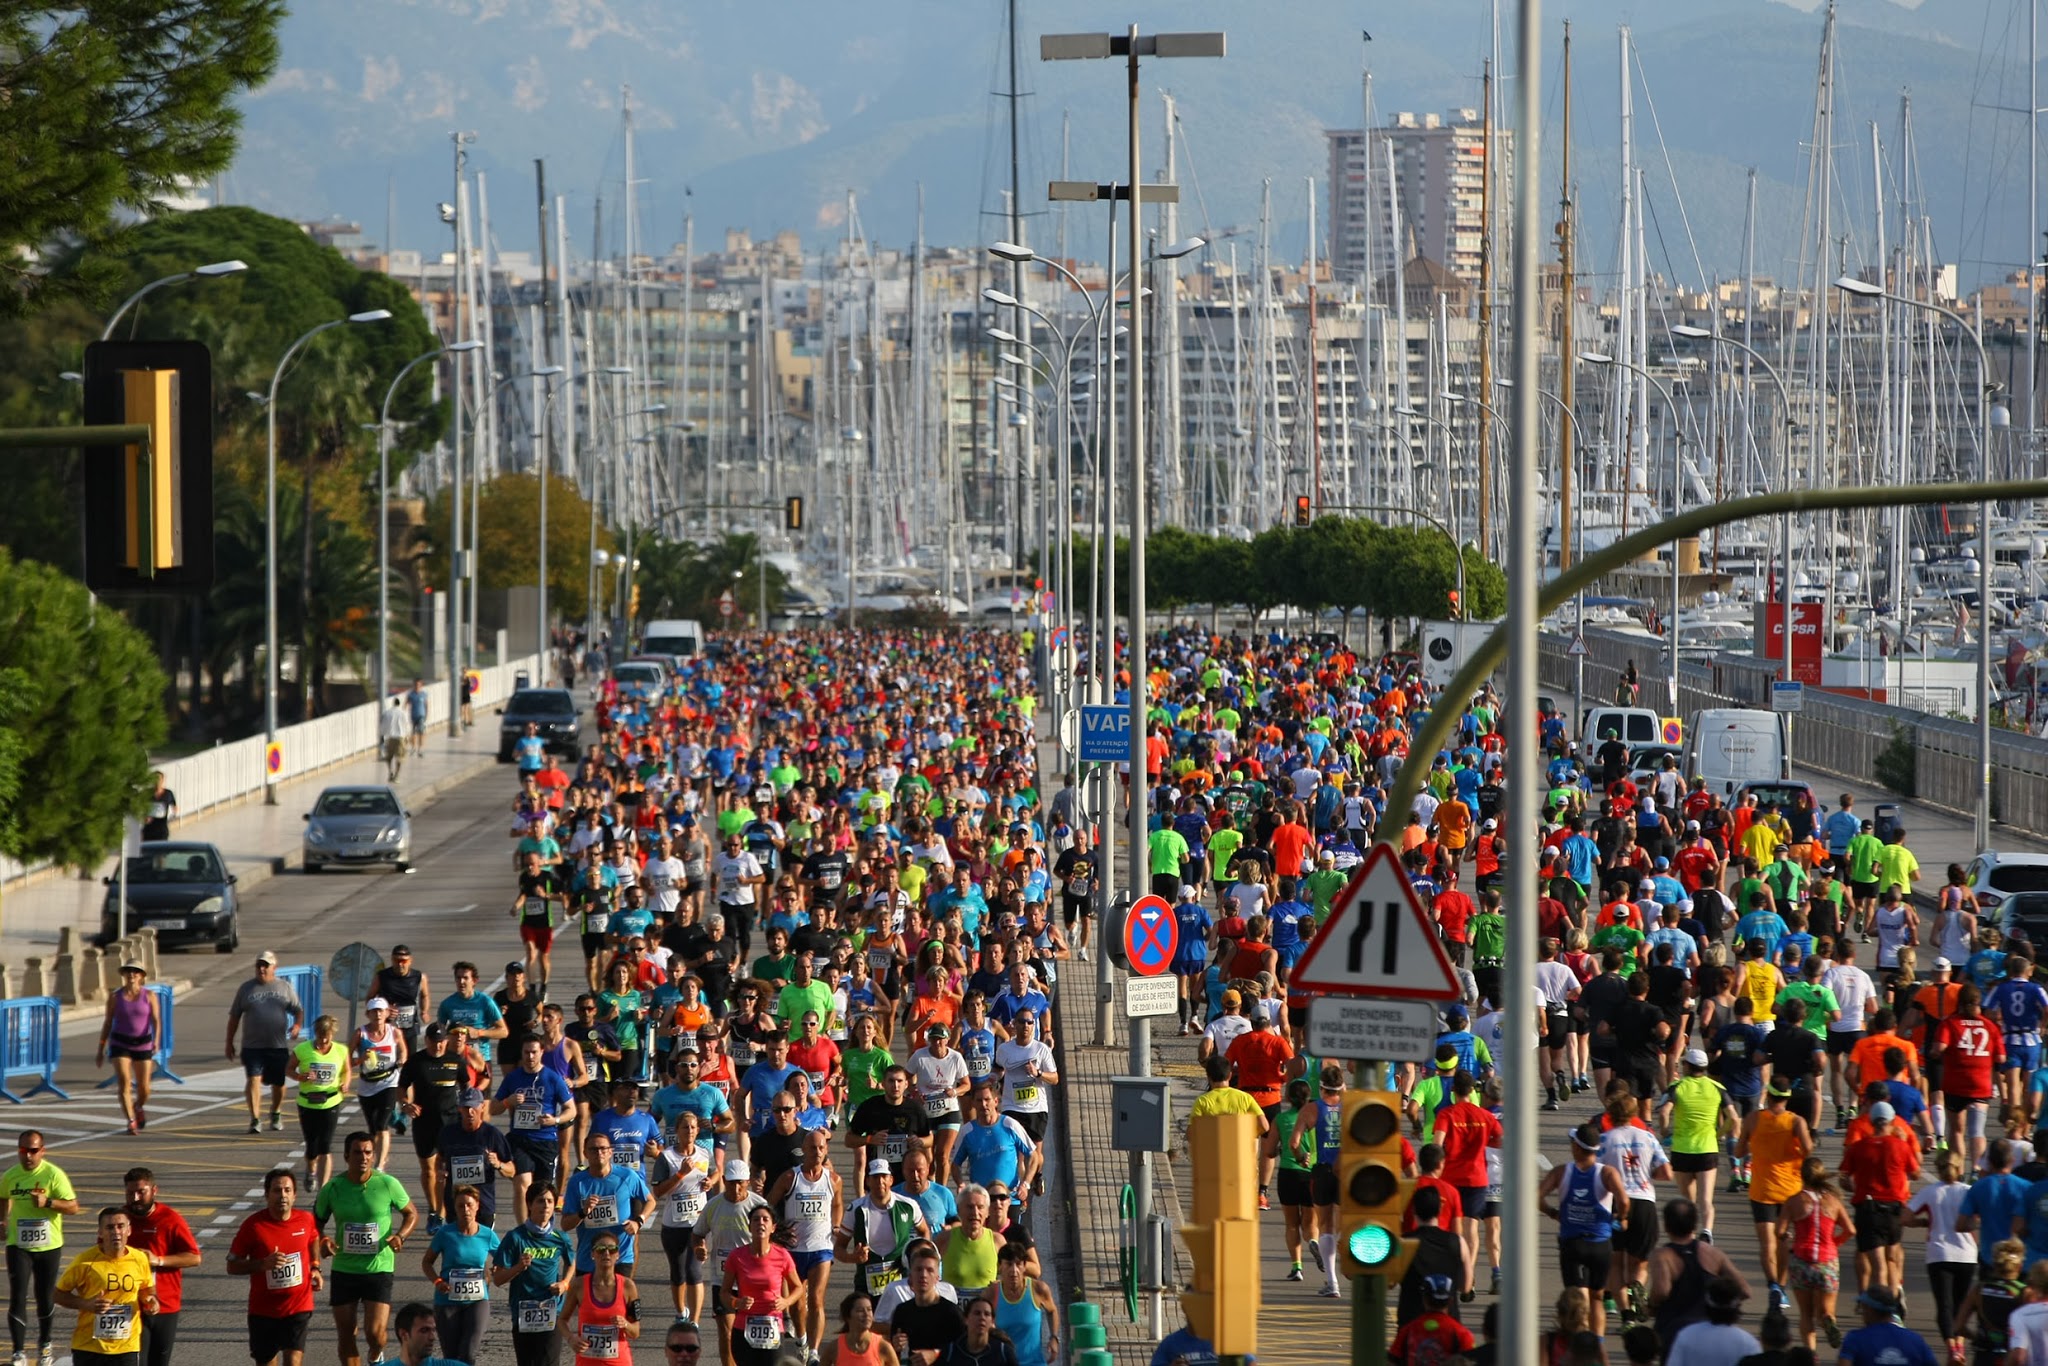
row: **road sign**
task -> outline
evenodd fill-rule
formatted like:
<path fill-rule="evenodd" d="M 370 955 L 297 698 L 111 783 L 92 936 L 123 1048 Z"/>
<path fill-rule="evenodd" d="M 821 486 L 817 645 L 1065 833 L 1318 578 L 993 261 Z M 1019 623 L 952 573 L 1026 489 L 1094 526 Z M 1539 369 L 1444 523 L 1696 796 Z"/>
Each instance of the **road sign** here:
<path fill-rule="evenodd" d="M 1053 649 L 1063 649 L 1068 645 L 1071 637 L 1070 627 L 1066 625 L 1059 625 L 1054 627 L 1050 634 L 1050 643 Z"/>
<path fill-rule="evenodd" d="M 1589 651 L 1583 636 L 1575 635 L 1567 651 L 1568 657 L 1584 657 L 1588 655 Z"/>
<path fill-rule="evenodd" d="M 280 776 L 283 766 L 283 751 L 280 743 L 273 741 L 266 744 L 265 757 L 265 782 L 275 783 Z"/>
<path fill-rule="evenodd" d="M 1121 762 L 1129 759 L 1129 708 L 1107 705 L 1086 705 L 1081 708 L 1080 759 L 1085 762 Z"/>
<path fill-rule="evenodd" d="M 1178 979 L 1168 975 L 1126 977 L 1124 983 L 1124 1002 L 1126 1018 L 1134 1019 L 1177 1015 L 1179 1007 Z"/>
<path fill-rule="evenodd" d="M 718 600 L 718 612 L 721 618 L 730 619 L 735 615 L 737 610 L 736 603 L 732 590 L 728 588 L 723 591 Z"/>
<path fill-rule="evenodd" d="M 1155 976 L 1166 972 L 1178 948 L 1178 925 L 1172 909 L 1164 899 L 1155 895 L 1148 895 L 1136 901 L 1125 918 L 1123 937 L 1126 960 L 1132 973 L 1141 976 Z"/>
<path fill-rule="evenodd" d="M 1383 1000 L 1337 996 L 1314 997 L 1309 1005 L 1308 1048 L 1315 1057 L 1347 1060 L 1426 1061 L 1432 1057 L 1439 1030 L 1434 1004 L 1423 1000 Z"/>
<path fill-rule="evenodd" d="M 1682 746 L 1684 739 L 1684 729 L 1682 719 L 1668 717 L 1661 719 L 1660 732 L 1662 743 L 1672 747 Z"/>
<path fill-rule="evenodd" d="M 1080 713 L 1078 709 L 1070 708 L 1061 714 L 1059 721 L 1059 734 L 1062 747 L 1069 754 L 1077 753 L 1079 748 L 1080 732 Z"/>
<path fill-rule="evenodd" d="M 1461 994 L 1456 976 L 1440 944 L 1435 930 L 1389 845 L 1377 844 L 1333 904 L 1330 915 L 1290 975 L 1290 985 L 1310 993 L 1455 1001 Z"/>
<path fill-rule="evenodd" d="M 1774 712 L 1788 714 L 1800 714 L 1803 710 L 1803 697 L 1804 683 L 1796 681 L 1781 681 L 1772 682 L 1771 704 Z"/>
<path fill-rule="evenodd" d="M 384 964 L 377 949 L 365 942 L 354 942 L 344 946 L 334 954 L 329 967 L 327 982 L 333 989 L 352 1002 L 367 1000 L 377 972 Z"/>

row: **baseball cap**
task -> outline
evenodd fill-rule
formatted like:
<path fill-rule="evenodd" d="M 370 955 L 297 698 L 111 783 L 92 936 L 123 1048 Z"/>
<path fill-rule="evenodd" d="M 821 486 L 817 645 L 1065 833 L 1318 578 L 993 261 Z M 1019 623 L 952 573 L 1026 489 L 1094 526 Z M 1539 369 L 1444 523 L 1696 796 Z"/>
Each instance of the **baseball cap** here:
<path fill-rule="evenodd" d="M 746 1160 L 734 1158 L 727 1161 L 724 1168 L 724 1180 L 729 1181 L 746 1181 L 750 1179 L 750 1169 Z"/>
<path fill-rule="evenodd" d="M 389 1002 L 380 995 L 369 999 L 365 1004 L 365 1010 L 386 1010 L 390 1009 Z M 127 965 L 124 965 L 123 971 L 127 971 Z"/>
<path fill-rule="evenodd" d="M 441 1023 L 437 1021 L 427 1025 L 424 1031 L 424 1037 L 429 1040 L 445 1039 L 447 1035 L 447 1028 Z"/>
<path fill-rule="evenodd" d="M 1890 1123 L 1896 1116 L 1896 1111 L 1889 1102 L 1881 1101 L 1874 1104 L 1869 1108 L 1868 1117 L 1876 1124 Z"/>
<path fill-rule="evenodd" d="M 1227 989 L 1222 993 L 1221 1000 L 1223 1007 L 1227 1009 L 1239 1006 L 1242 1000 L 1241 994 L 1235 989 Z"/>
<path fill-rule="evenodd" d="M 1682 1056 L 1683 1063 L 1688 1066 L 1701 1067 L 1707 1066 L 1709 1061 L 1708 1057 L 1704 1050 L 1697 1048 L 1690 1048 Z"/>
<path fill-rule="evenodd" d="M 1444 1016 L 1447 1021 L 1466 1021 L 1469 1017 L 1466 1009 L 1462 1004 L 1452 1003 L 1444 1012 Z"/>
<path fill-rule="evenodd" d="M 525 974 L 526 968 L 523 961 L 511 961 L 506 964 L 504 971 L 506 977 Z"/>
<path fill-rule="evenodd" d="M 1944 971 L 1951 970 L 1953 966 L 1950 959 L 1944 956 L 1939 956 L 1934 959 L 1932 966 L 1933 971 Z"/>
<path fill-rule="evenodd" d="M 1434 1301 L 1448 1301 L 1453 1291 L 1453 1284 L 1449 1275 L 1435 1274 L 1423 1278 L 1422 1284 L 1427 1297 Z"/>
<path fill-rule="evenodd" d="M 279 961 L 275 953 L 265 949 L 257 955 L 257 963 L 275 966 Z"/>
<path fill-rule="evenodd" d="M 1481 822 L 1481 830 L 1491 830 L 1497 828 L 1497 820 L 1489 818 Z"/>
<path fill-rule="evenodd" d="M 458 1094 L 458 1104 L 465 1108 L 480 1106 L 485 1103 L 484 1095 L 480 1089 L 473 1087 L 466 1087 Z"/>
<path fill-rule="evenodd" d="M 866 1171 L 866 1175 L 870 1176 L 891 1174 L 890 1164 L 884 1159 L 876 1158 L 869 1161 Z"/>
<path fill-rule="evenodd" d="M 1247 1016 L 1249 1022 L 1255 1025 L 1261 1025 L 1267 1022 L 1266 1010 L 1263 1005 L 1255 1003 L 1250 1009 Z"/>

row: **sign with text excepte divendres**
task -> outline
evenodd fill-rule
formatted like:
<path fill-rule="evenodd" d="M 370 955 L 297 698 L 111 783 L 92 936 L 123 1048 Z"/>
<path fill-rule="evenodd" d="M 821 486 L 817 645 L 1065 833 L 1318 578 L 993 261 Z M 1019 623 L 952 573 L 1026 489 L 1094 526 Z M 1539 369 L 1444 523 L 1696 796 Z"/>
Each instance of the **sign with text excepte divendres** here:
<path fill-rule="evenodd" d="M 1439 1030 L 1436 1010 L 1432 1002 L 1417 1000 L 1384 1000 L 1371 998 L 1324 996 L 1311 1000 L 1307 1035 L 1309 1051 L 1316 1057 L 1350 1060 L 1425 1061 L 1432 1057 Z"/>

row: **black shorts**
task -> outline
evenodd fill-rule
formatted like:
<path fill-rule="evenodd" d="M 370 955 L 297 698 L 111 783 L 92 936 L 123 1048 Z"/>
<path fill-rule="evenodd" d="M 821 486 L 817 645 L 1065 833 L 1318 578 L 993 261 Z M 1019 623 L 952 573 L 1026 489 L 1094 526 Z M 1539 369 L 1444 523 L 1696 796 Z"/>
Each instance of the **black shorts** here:
<path fill-rule="evenodd" d="M 1852 1055 L 1855 1045 L 1865 1037 L 1865 1030 L 1837 1030 L 1831 1029 L 1826 1032 L 1825 1045 L 1826 1054 L 1831 1057 Z"/>
<path fill-rule="evenodd" d="M 1488 1217 L 1492 1212 L 1488 1189 L 1484 1187 L 1458 1187 L 1461 1205 L 1462 1217 L 1476 1220 Z"/>
<path fill-rule="evenodd" d="M 582 932 L 580 936 L 582 949 L 586 959 L 595 959 L 604 951 L 610 936 L 605 933 Z"/>
<path fill-rule="evenodd" d="M 1777 1224 L 1782 1205 L 1761 1203 L 1751 1200 L 1749 1205 L 1753 1224 Z"/>
<path fill-rule="evenodd" d="M 550 1185 L 554 1184 L 560 1161 L 559 1142 L 555 1140 L 543 1140 L 515 1132 L 507 1138 L 516 1173 L 533 1175 L 536 1179 Z"/>
<path fill-rule="evenodd" d="M 1043 1145 L 1049 1118 L 1049 1111 L 1029 1112 L 1006 1112 L 1005 1115 L 1016 1122 L 1031 1138 L 1035 1144 Z"/>
<path fill-rule="evenodd" d="M 1638 1261 L 1646 1261 L 1658 1244 L 1660 1230 L 1658 1205 L 1654 1198 L 1631 1198 L 1626 1224 L 1616 1227 L 1611 1240 L 1612 1249 L 1616 1253 Z"/>
<path fill-rule="evenodd" d="M 251 1314 L 247 1316 L 249 1348 L 252 1359 L 260 1363 L 270 1362 L 286 1352 L 303 1352 L 312 1311 L 306 1311 L 281 1317 L 262 1316 Z"/>
<path fill-rule="evenodd" d="M 1318 1206 L 1336 1206 L 1339 1200 L 1339 1191 L 1337 1175 L 1333 1165 L 1317 1165 L 1311 1173 L 1311 1187 L 1314 1203 Z"/>
<path fill-rule="evenodd" d="M 155 1050 L 151 1048 L 132 1048 L 110 1045 L 107 1050 L 107 1056 L 111 1059 L 122 1059 L 141 1062 L 150 1062 L 154 1057 Z"/>
<path fill-rule="evenodd" d="M 393 1127 L 398 1096 L 396 1087 L 359 1097 L 365 1128 L 374 1134 L 388 1131 Z"/>
<path fill-rule="evenodd" d="M 1093 918 L 1093 898 L 1079 898 L 1063 895 L 1061 899 L 1064 922 L 1070 925 L 1083 918 Z"/>
<path fill-rule="evenodd" d="M 1153 894 L 1161 897 L 1171 904 L 1177 900 L 1182 882 L 1178 873 L 1151 874 L 1150 887 Z"/>
<path fill-rule="evenodd" d="M 1567 1287 L 1603 1290 L 1606 1284 L 1612 1260 L 1612 1241 L 1582 1238 L 1560 1239 L 1559 1251 L 1562 1280 Z"/>
<path fill-rule="evenodd" d="M 391 1304 L 395 1273 L 358 1273 L 337 1271 L 329 1272 L 330 1305 L 350 1305 L 360 1303 Z"/>
<path fill-rule="evenodd" d="M 1858 1252 L 1870 1252 L 1898 1245 L 1902 1240 L 1902 1205 L 1895 1202 L 1867 1201 L 1854 1204 L 1852 1212 Z"/>
<path fill-rule="evenodd" d="M 264 1085 L 279 1087 L 285 1084 L 289 1050 L 282 1048 L 254 1048 L 244 1047 L 240 1050 L 246 1077 L 260 1077 Z"/>
<path fill-rule="evenodd" d="M 1281 1206 L 1287 1208 L 1303 1208 L 1315 1205 L 1311 1172 L 1283 1167 L 1277 1171 L 1277 1192 Z"/>
<path fill-rule="evenodd" d="M 1542 1047 L 1559 1051 L 1565 1047 L 1571 1028 L 1569 1011 L 1553 1010 L 1545 1010 L 1545 1030 L 1541 1043 Z"/>
<path fill-rule="evenodd" d="M 438 1154 L 440 1132 L 445 1124 L 454 1122 L 454 1116 L 444 1117 L 424 1108 L 421 1114 L 412 1118 L 410 1131 L 416 1155 L 423 1160 Z"/>
<path fill-rule="evenodd" d="M 324 1109 L 315 1109 L 302 1106 L 298 1107 L 298 1117 L 304 1140 L 305 1154 L 309 1159 L 330 1155 L 342 1107 L 338 1104 Z"/>
<path fill-rule="evenodd" d="M 1673 1172 L 1693 1174 L 1715 1171 L 1718 1167 L 1719 1155 L 1717 1151 L 1707 1153 L 1670 1153 L 1670 1165 Z"/>

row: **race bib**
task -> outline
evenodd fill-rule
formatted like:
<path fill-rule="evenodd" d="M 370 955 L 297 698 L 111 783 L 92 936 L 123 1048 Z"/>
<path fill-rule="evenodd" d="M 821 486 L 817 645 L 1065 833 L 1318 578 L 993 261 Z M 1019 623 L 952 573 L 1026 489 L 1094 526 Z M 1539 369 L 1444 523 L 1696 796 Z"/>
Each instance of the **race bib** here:
<path fill-rule="evenodd" d="M 544 897 L 528 897 L 523 899 L 522 912 L 525 919 L 544 921 L 549 918 L 550 902 Z"/>
<path fill-rule="evenodd" d="M 1092 893 L 1093 889 L 1091 880 L 1084 878 L 1077 878 L 1070 881 L 1068 885 L 1068 895 L 1073 898 L 1078 899 L 1088 898 Z"/>
<path fill-rule="evenodd" d="M 520 1300 L 516 1306 L 516 1332 L 534 1334 L 555 1332 L 557 1322 L 557 1303 L 552 1299 L 539 1300 Z"/>
<path fill-rule="evenodd" d="M 330 1062 L 314 1062 L 307 1067 L 305 1086 L 314 1089 L 326 1090 L 333 1089 L 338 1075 L 338 1066 Z"/>
<path fill-rule="evenodd" d="M 893 953 L 888 950 L 870 950 L 867 955 L 871 974 L 878 979 L 884 977 L 893 962 Z"/>
<path fill-rule="evenodd" d="M 782 1338 L 780 1316 L 756 1316 L 748 1320 L 744 1334 L 746 1342 L 756 1350 L 772 1350 L 779 1346 Z"/>
<path fill-rule="evenodd" d="M 515 1107 L 513 1113 L 513 1129 L 518 1130 L 536 1130 L 542 1127 L 543 1110 L 538 1105 L 521 1105 Z"/>
<path fill-rule="evenodd" d="M 461 1267 L 448 1269 L 445 1274 L 447 1300 L 454 1303 L 474 1303 L 483 1301 L 486 1296 L 485 1272 L 480 1268 Z"/>
<path fill-rule="evenodd" d="M 1014 1090 L 1014 1097 L 1016 1104 L 1025 1105 L 1035 1104 L 1039 1099 L 1039 1089 L 1035 1084 L 1018 1086 Z"/>
<path fill-rule="evenodd" d="M 871 1263 L 862 1270 L 870 1297 L 878 1299 L 886 1288 L 902 1278 L 900 1269 L 893 1264 L 885 1263 Z"/>
<path fill-rule="evenodd" d="M 587 914 L 585 920 L 585 932 L 595 934 L 602 934 L 607 932 L 610 922 L 611 916 L 609 912 L 596 912 Z"/>
<path fill-rule="evenodd" d="M 131 1303 L 113 1306 L 95 1314 L 93 1335 L 96 1340 L 108 1342 L 124 1342 L 131 1334 L 135 1308 Z"/>
<path fill-rule="evenodd" d="M 304 1283 L 304 1268 L 303 1253 L 293 1252 L 286 1255 L 282 1264 L 269 1267 L 266 1272 L 266 1284 L 268 1289 L 275 1291 L 296 1289 Z"/>
<path fill-rule="evenodd" d="M 394 1025 L 403 1030 L 409 1030 L 415 1025 L 417 1018 L 417 1007 L 412 1005 L 404 1005 L 396 1008 L 393 1019 Z"/>
<path fill-rule="evenodd" d="M 903 1162 L 907 1147 L 907 1135 L 897 1134 L 890 1134 L 883 1137 L 880 1147 L 883 1160 L 893 1165 Z"/>
<path fill-rule="evenodd" d="M 592 1198 L 586 1207 L 587 1212 L 583 1221 L 595 1227 L 606 1228 L 617 1226 L 620 1222 L 617 1198 L 613 1196 L 600 1196 Z"/>
<path fill-rule="evenodd" d="M 633 1142 L 629 1141 L 624 1143 L 615 1143 L 613 1154 L 615 1165 L 636 1170 L 641 1169 L 643 1156 L 642 1149 Z"/>
<path fill-rule="evenodd" d="M 967 1060 L 969 1073 L 972 1080 L 978 1081 L 986 1078 L 992 1070 L 992 1058 L 984 1055 L 969 1055 Z"/>
<path fill-rule="evenodd" d="M 619 1355 L 619 1335 L 615 1324 L 585 1325 L 581 1330 L 582 1344 L 580 1355 L 597 1360 L 615 1360 Z"/>
<path fill-rule="evenodd" d="M 344 1224 L 343 1252 L 352 1255 L 375 1256 L 379 1251 L 383 1236 L 380 1224 L 374 1223 L 348 1223 Z"/>
<path fill-rule="evenodd" d="M 806 1075 L 809 1080 L 812 1091 L 814 1095 L 821 1093 L 824 1087 L 826 1076 L 825 1072 L 813 1071 L 807 1071 Z"/>
<path fill-rule="evenodd" d="M 667 1222 L 671 1227 L 692 1227 L 700 1217 L 705 1205 L 705 1196 L 700 1192 L 690 1194 L 679 1190 L 671 1192 L 668 1197 Z"/>
<path fill-rule="evenodd" d="M 46 1218 L 22 1218 L 16 1224 L 16 1245 L 27 1251 L 42 1251 L 54 1248 L 57 1244 L 53 1221 Z"/>
<path fill-rule="evenodd" d="M 451 1179 L 455 1184 L 477 1185 L 485 1180 L 486 1160 L 481 1154 L 452 1157 L 450 1169 Z"/>
<path fill-rule="evenodd" d="M 937 1119 L 954 1111 L 956 1107 L 955 1098 L 950 1094 L 937 1094 L 924 1097 L 924 1106 L 928 1117 Z"/>
<path fill-rule="evenodd" d="M 816 1220 L 826 1217 L 828 1204 L 826 1196 L 805 1194 L 798 1197 L 796 1217 L 805 1220 Z"/>
<path fill-rule="evenodd" d="M 743 1070 L 753 1064 L 756 1058 L 756 1053 L 751 1043 L 735 1039 L 732 1044 L 730 1054 L 736 1069 Z"/>

